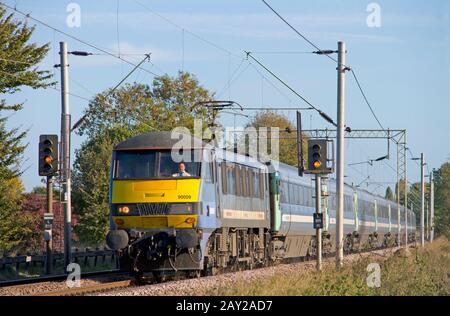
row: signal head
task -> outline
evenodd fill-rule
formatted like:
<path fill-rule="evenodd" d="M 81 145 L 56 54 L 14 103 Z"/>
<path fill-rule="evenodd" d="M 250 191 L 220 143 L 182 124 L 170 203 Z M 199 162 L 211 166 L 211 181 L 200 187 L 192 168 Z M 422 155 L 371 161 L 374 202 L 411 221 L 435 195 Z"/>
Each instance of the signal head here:
<path fill-rule="evenodd" d="M 40 135 L 39 150 L 39 176 L 51 176 L 58 172 L 58 166 L 57 162 L 58 158 L 58 139 L 57 135 Z"/>

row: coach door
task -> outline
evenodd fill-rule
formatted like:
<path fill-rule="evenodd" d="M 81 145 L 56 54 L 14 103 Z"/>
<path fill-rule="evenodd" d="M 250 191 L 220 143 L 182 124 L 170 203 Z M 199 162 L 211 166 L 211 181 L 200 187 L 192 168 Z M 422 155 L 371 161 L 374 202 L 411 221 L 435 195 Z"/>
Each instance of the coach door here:
<path fill-rule="evenodd" d="M 359 231 L 359 224 L 358 207 L 358 201 L 357 194 L 358 193 L 354 192 L 353 197 L 353 205 L 355 221 L 355 231 Z"/>
<path fill-rule="evenodd" d="M 215 189 L 216 201 L 216 215 L 219 219 L 221 216 L 222 213 L 223 215 L 222 199 L 221 199 L 224 182 L 226 179 L 221 171 L 226 162 L 223 161 L 219 161 L 215 159 L 214 161 L 214 165 L 215 173 L 214 171 L 216 182 Z M 225 190 L 226 188 L 226 182 L 225 182 Z"/>

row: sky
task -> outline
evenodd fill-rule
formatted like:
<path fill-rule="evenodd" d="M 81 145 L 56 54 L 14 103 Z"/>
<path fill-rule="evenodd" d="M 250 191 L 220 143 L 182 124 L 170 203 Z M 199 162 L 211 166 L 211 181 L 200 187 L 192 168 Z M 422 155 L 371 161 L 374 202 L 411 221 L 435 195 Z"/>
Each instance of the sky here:
<path fill-rule="evenodd" d="M 315 105 L 332 117 L 336 118 L 336 64 L 326 57 L 308 53 L 315 49 L 287 26 L 261 0 L 188 0 L 125 0 L 77 1 L 18 0 L 4 2 L 58 29 L 104 50 L 117 54 L 134 63 L 138 63 L 145 53 L 151 53 L 151 63 L 144 63 L 144 68 L 158 75 L 166 73 L 173 76 L 181 69 L 194 73 L 205 88 L 216 93 L 216 98 L 236 101 L 245 107 L 305 107 L 305 104 L 255 63 L 249 63 L 243 51 L 252 51 L 254 56 Z M 334 0 L 304 1 L 270 0 L 270 4 L 297 29 L 320 48 L 336 50 L 338 41 L 345 41 L 347 46 L 346 64 L 354 69 L 369 101 L 384 128 L 407 130 L 407 145 L 416 157 L 423 151 L 427 163 L 426 172 L 438 167 L 450 158 L 449 98 L 450 50 L 450 2 L 442 0 L 392 1 Z M 60 93 L 54 89 L 34 90 L 26 88 L 14 95 L 0 96 L 11 102 L 24 102 L 24 109 L 8 119 L 8 128 L 18 127 L 28 130 L 22 177 L 27 191 L 42 183 L 37 171 L 38 138 L 40 134 L 60 134 Z M 106 54 L 83 57 L 69 55 L 69 91 L 78 96 L 70 96 L 70 110 L 73 123 L 80 118 L 90 99 L 97 93 L 115 85 L 134 67 Z M 370 183 L 362 186 L 368 190 L 383 195 L 388 182 L 395 182 L 396 150 L 391 144 L 391 160 L 345 167 L 346 182 L 358 184 L 370 176 Z M 37 26 L 32 40 L 39 44 L 49 43 L 52 49 L 38 68 L 54 71 L 56 82 L 60 79 L 59 70 L 52 67 L 59 62 L 59 41 L 67 41 L 69 51 L 77 50 L 101 53 L 93 48 L 33 21 L 27 21 Z M 351 74 L 346 75 L 346 124 L 353 129 L 380 129 L 365 102 Z M 345 141 L 346 165 L 387 155 L 387 140 L 352 140 Z M 333 128 L 313 111 L 303 111 L 304 128 Z M 221 117 L 221 123 L 226 126 L 244 126 L 249 118 L 225 113 Z M 152 83 L 153 74 L 138 69 L 126 82 Z M 420 181 L 420 168 L 415 161 L 408 160 L 408 178 L 410 182 Z M 72 134 L 72 153 L 79 148 L 85 138 Z M 75 5 L 79 10 L 79 25 L 69 18 L 75 15 L 68 10 Z M 295 111 L 278 111 L 294 120 Z M 272 52 L 291 52 L 278 55 Z"/>

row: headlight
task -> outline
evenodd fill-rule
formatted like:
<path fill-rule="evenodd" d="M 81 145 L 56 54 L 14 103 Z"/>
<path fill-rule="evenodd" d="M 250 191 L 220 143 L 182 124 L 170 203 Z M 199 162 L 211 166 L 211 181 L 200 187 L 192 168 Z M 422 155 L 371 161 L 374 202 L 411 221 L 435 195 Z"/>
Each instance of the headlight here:
<path fill-rule="evenodd" d="M 128 214 L 130 210 L 128 206 L 122 206 L 118 208 L 119 213 L 124 214 Z"/>
<path fill-rule="evenodd" d="M 185 219 L 185 223 L 190 224 L 194 224 L 196 220 L 195 219 L 194 217 L 189 217 Z"/>

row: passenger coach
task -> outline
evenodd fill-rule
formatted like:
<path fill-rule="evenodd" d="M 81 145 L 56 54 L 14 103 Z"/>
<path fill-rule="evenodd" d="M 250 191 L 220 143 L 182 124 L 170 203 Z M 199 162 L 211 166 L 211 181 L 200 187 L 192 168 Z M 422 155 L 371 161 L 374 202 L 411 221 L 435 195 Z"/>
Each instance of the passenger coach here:
<path fill-rule="evenodd" d="M 167 132 L 151 132 L 134 137 L 120 143 L 113 149 L 110 184 L 110 231 L 107 237 L 108 246 L 118 252 L 121 269 L 128 270 L 139 278 L 146 272 L 152 272 L 157 278 L 180 271 L 194 277 L 202 274 L 214 274 L 221 270 L 228 270 L 266 265 L 277 260 L 315 255 L 315 232 L 312 227 L 312 215 L 315 211 L 314 206 L 312 180 L 310 176 L 299 177 L 296 168 L 280 163 L 262 163 L 250 157 L 230 152 L 210 145 L 199 139 L 182 134 Z M 404 209 L 397 210 L 396 203 L 346 185 L 344 222 L 346 251 L 352 251 L 366 248 L 394 245 L 403 234 L 398 235 L 404 221 Z M 324 250 L 331 252 L 334 246 L 335 216 L 335 194 L 334 181 L 329 181 L 330 185 L 322 187 L 326 193 L 322 210 L 325 214 Z M 415 228 L 415 216 L 408 210 L 410 238 L 414 240 Z M 171 151 L 181 143 L 183 148 L 177 150 L 178 155 L 175 161 Z"/>

